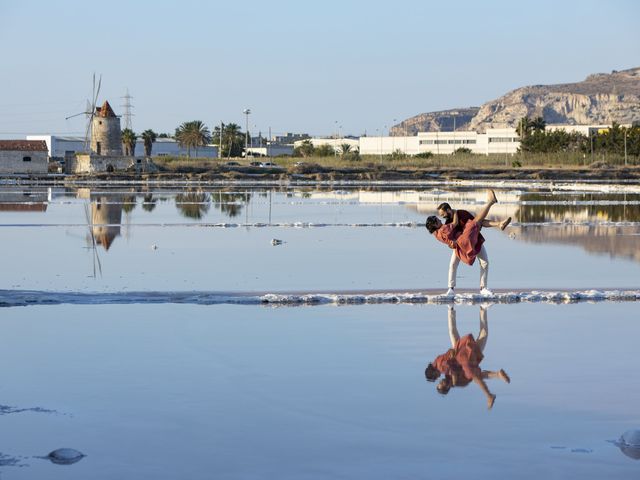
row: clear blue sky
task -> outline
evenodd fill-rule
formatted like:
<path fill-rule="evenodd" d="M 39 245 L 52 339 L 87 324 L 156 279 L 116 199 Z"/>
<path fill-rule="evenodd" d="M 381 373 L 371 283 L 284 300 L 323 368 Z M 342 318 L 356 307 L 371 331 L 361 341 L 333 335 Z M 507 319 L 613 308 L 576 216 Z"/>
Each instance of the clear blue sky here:
<path fill-rule="evenodd" d="M 134 130 L 172 131 L 183 121 L 199 119 L 211 126 L 221 120 L 244 125 L 243 108 L 251 107 L 250 130 L 331 134 L 339 124 L 347 134 L 373 133 L 397 121 L 425 111 L 479 105 L 523 85 L 579 81 L 589 74 L 640 66 L 640 3 L 634 0 L 590 1 L 480 1 L 432 2 L 426 0 L 301 2 L 289 0 L 221 2 L 194 1 L 58 1 L 0 0 L 0 40 L 3 56 L 0 72 L 0 136 L 22 138 L 24 133 L 73 132 L 83 131 L 83 116 L 66 122 L 63 117 L 83 110 L 90 93 L 92 72 L 103 74 L 101 100 L 108 99 L 119 115 L 125 87 L 134 97 Z"/>

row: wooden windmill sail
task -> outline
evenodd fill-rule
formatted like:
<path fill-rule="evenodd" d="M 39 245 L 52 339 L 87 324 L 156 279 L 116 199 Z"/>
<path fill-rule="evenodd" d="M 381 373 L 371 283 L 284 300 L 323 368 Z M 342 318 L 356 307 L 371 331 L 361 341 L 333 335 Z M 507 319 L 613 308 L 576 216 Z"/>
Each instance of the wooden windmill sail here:
<path fill-rule="evenodd" d="M 84 150 L 88 152 L 90 149 L 93 119 L 96 113 L 97 100 L 100 92 L 102 76 L 100 75 L 98 79 L 98 83 L 96 85 L 96 73 L 93 74 L 92 89 L 92 95 L 90 100 L 87 100 L 85 111 L 66 117 L 65 120 L 84 114 L 87 119 L 84 140 Z"/>

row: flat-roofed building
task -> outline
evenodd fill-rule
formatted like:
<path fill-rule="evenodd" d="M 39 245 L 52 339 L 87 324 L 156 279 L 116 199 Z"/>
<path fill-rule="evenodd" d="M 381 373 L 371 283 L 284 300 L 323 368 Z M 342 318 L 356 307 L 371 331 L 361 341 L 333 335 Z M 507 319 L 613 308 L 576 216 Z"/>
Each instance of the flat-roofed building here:
<path fill-rule="evenodd" d="M 313 137 L 307 139 L 296 141 L 294 143 L 294 147 L 300 147 L 304 142 L 309 141 L 316 148 L 323 146 L 329 146 L 335 150 L 338 154 L 342 153 L 342 145 L 348 144 L 353 152 L 360 147 L 360 142 L 358 138 L 348 137 L 337 137 L 333 138 L 329 137 Z"/>

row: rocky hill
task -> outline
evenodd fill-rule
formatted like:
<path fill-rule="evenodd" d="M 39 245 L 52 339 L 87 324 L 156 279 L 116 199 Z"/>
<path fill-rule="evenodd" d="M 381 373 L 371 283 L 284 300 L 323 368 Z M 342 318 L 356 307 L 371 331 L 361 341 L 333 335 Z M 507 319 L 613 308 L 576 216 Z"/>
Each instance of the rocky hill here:
<path fill-rule="evenodd" d="M 430 131 L 453 131 L 455 122 L 455 128 L 458 130 L 467 130 L 471 121 L 478 113 L 480 107 L 468 107 L 420 114 L 405 120 L 390 129 L 390 135 L 394 136 L 415 135 L 419 132 Z"/>
<path fill-rule="evenodd" d="M 481 132 L 488 128 L 514 127 L 519 119 L 525 116 L 533 117 L 542 116 L 548 124 L 609 124 L 614 121 L 620 123 L 630 123 L 640 120 L 640 67 L 622 71 L 614 71 L 609 74 L 596 74 L 588 76 L 584 81 L 574 83 L 551 85 L 538 85 L 518 88 L 495 100 L 486 103 L 479 108 L 458 109 L 467 112 L 477 112 L 466 122 L 462 122 L 462 116 L 457 117 L 456 128 Z M 450 131 L 454 128 L 450 119 L 452 110 L 421 114 L 404 121 L 392 129 L 392 134 L 402 135 L 407 124 L 413 128 L 407 131 L 414 133 L 418 131 Z"/>

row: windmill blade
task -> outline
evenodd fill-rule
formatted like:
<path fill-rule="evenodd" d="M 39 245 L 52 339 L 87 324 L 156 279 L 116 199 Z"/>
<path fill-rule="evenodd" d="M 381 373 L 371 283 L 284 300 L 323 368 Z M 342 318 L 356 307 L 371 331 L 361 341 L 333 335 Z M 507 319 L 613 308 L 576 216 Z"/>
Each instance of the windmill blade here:
<path fill-rule="evenodd" d="M 94 108 L 97 103 L 97 100 L 100 92 L 102 76 L 100 75 L 98 82 L 97 88 L 95 92 L 94 101 Z M 95 83 L 95 78 L 94 81 Z"/>

